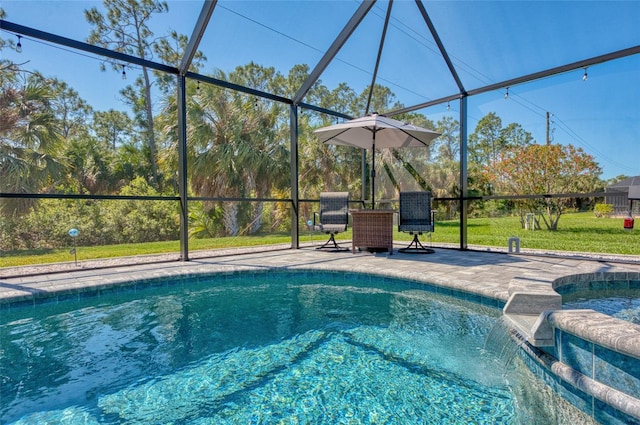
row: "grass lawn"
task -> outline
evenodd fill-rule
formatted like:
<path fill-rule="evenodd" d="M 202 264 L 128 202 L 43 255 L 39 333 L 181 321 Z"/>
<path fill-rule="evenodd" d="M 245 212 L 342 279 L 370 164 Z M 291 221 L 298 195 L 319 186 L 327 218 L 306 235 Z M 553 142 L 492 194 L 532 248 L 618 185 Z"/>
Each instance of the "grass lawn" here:
<path fill-rule="evenodd" d="M 563 214 L 560 219 L 557 231 L 539 230 L 526 230 L 521 227 L 518 217 L 482 218 L 468 220 L 468 244 L 473 245 L 506 247 L 509 236 L 516 236 L 520 238 L 521 248 L 538 249 L 562 251 L 605 253 L 635 255 L 640 255 L 640 229 L 628 230 L 623 229 L 623 218 L 596 218 L 592 212 Z M 438 223 L 432 240 L 446 242 L 458 242 L 458 222 Z"/>
<path fill-rule="evenodd" d="M 179 241 L 163 241 L 163 242 L 94 246 L 78 246 L 77 251 L 78 261 L 92 259 L 154 254 L 167 253 L 179 253 L 180 249 Z M 74 261 L 74 255 L 70 253 L 71 246 L 66 248 L 27 250 L 4 252 L 0 252 L 0 267 L 4 267 Z M 223 248 L 290 243 L 291 239 L 289 234 L 270 235 L 203 239 L 189 239 L 189 250 L 219 249 Z"/>
<path fill-rule="evenodd" d="M 522 249 L 541 249 L 557 251 L 585 252 L 640 255 L 640 229 L 624 230 L 622 218 L 596 218 L 592 212 L 565 214 L 560 218 L 558 230 L 553 232 L 545 230 L 530 231 L 522 229 L 518 217 L 480 218 L 468 220 L 468 245 L 506 248 L 508 237 L 515 236 L 520 238 Z M 78 260 L 162 253 L 179 252 L 179 241 L 85 247 L 78 247 Z M 223 248 L 290 243 L 290 235 L 286 233 L 268 235 L 205 239 L 193 239 L 189 241 L 189 251 Z M 49 249 L 0 252 L 0 267 L 73 261 L 74 257 L 69 252 L 70 247 L 63 249 Z M 438 221 L 432 237 L 434 243 L 448 243 L 459 244 L 459 221 Z M 314 242 L 319 244 L 328 238 L 324 235 L 300 228 L 300 243 Z M 395 230 L 393 240 L 410 242 L 412 236 Z M 337 236 L 337 240 L 351 240 L 351 229 Z M 420 239 L 426 241 L 426 235 Z"/>

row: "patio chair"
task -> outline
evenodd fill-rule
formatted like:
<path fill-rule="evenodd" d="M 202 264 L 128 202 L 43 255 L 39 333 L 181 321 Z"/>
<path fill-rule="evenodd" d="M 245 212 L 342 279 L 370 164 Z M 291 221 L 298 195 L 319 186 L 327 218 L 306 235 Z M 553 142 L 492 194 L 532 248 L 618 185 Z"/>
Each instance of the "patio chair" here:
<path fill-rule="evenodd" d="M 426 254 L 435 252 L 433 249 L 425 248 L 419 240 L 418 236 L 424 232 L 428 233 L 429 239 L 431 242 L 431 234 L 434 230 L 435 215 L 435 211 L 431 211 L 431 193 L 427 191 L 418 191 L 416 192 L 400 192 L 400 204 L 399 213 L 398 230 L 402 232 L 407 232 L 413 236 L 413 240 L 407 247 L 399 249 L 398 252 L 407 253 L 419 253 Z"/>
<path fill-rule="evenodd" d="M 315 249 L 329 249 L 333 252 L 348 250 L 347 248 L 340 247 L 335 240 L 335 234 L 346 231 L 348 223 L 348 212 L 349 192 L 322 192 L 320 195 L 320 212 L 314 212 L 313 221 L 313 226 L 316 231 L 322 232 L 330 235 L 329 240 L 322 245 Z"/>

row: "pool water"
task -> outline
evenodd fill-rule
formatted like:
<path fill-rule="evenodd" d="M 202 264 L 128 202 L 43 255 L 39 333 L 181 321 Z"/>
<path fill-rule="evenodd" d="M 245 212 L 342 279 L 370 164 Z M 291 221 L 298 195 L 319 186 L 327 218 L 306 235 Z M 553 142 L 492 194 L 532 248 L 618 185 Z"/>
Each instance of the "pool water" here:
<path fill-rule="evenodd" d="M 129 290 L 107 295 L 2 311 L 0 326 L 0 423 L 35 424 L 272 424 L 279 423 L 332 424 L 353 423 L 434 424 L 505 424 L 546 422 L 545 409 L 525 408 L 517 401 L 502 364 L 482 344 L 499 316 L 500 310 L 419 289 L 420 285 L 386 280 L 372 281 L 335 273 L 273 274 L 263 273 L 156 286 L 139 291 Z"/>
<path fill-rule="evenodd" d="M 568 309 L 591 309 L 625 321 L 640 325 L 640 289 L 586 289 L 563 294 L 563 308 Z"/>

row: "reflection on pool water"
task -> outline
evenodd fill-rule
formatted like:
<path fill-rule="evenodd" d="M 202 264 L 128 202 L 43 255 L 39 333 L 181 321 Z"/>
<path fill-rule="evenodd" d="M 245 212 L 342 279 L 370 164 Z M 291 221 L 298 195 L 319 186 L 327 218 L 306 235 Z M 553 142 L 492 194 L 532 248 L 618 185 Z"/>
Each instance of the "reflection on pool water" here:
<path fill-rule="evenodd" d="M 625 321 L 640 325 L 640 289 L 601 289 L 597 290 L 589 289 L 576 291 L 563 295 L 563 308 L 568 309 L 591 309 Z"/>
<path fill-rule="evenodd" d="M 124 423 L 255 424 L 290 423 L 323 424 L 353 423 L 434 424 L 534 424 L 563 423 L 524 370 L 506 369 L 493 353 L 482 348 L 501 310 L 425 291 L 418 284 L 333 273 L 243 274 L 148 288 L 141 291 L 128 290 L 101 296 L 3 311 L 0 326 L 1 423 L 36 424 L 109 424 Z"/>

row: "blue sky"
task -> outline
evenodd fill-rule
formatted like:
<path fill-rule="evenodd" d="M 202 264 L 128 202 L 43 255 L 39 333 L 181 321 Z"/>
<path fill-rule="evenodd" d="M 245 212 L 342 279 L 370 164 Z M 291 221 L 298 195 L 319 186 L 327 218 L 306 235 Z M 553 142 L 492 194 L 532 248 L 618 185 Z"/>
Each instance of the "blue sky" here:
<path fill-rule="evenodd" d="M 425 6 L 467 90 L 477 88 L 640 44 L 640 1 L 556 1 L 552 2 L 496 1 L 454 1 L 425 1 Z M 497 113 L 506 125 L 517 121 L 539 142 L 544 144 L 546 112 L 551 112 L 554 142 L 575 144 L 594 156 L 603 168 L 603 178 L 640 174 L 640 55 L 588 67 L 588 81 L 583 81 L 583 69 L 509 88 L 509 99 L 504 99 L 505 89 L 470 97 L 469 102 L 469 132 L 473 131 L 478 120 L 491 111 Z M 285 73 L 295 64 L 306 63 L 313 69 L 323 53 L 359 6 L 359 2 L 350 0 L 327 1 L 219 1 L 201 46 L 208 59 L 204 74 L 216 68 L 227 72 L 252 60 Z M 403 105 L 408 106 L 453 94 L 458 91 L 413 1 L 395 0 L 377 81 L 389 86 Z M 123 81 L 118 73 L 99 71 L 99 60 L 45 45 L 38 41 L 22 38 L 23 54 L 3 51 L 7 58 L 27 63 L 27 67 L 65 80 L 97 110 L 124 109 L 117 92 L 136 75 L 136 68 L 127 69 L 130 79 Z M 331 89 L 343 81 L 359 92 L 370 83 L 387 3 L 379 0 L 320 78 Z M 84 41 L 90 30 L 82 11 L 94 6 L 101 8 L 101 2 L 74 0 L 69 1 L 3 0 L 2 5 L 9 21 Z M 153 20 L 151 26 L 157 36 L 165 36 L 170 28 L 190 36 L 202 6 L 201 1 L 169 0 L 170 13 Z M 420 111 L 435 121 L 446 115 L 457 117 L 458 104 L 452 102 Z M 1 37 L 16 37 L 2 30 Z"/>

